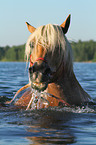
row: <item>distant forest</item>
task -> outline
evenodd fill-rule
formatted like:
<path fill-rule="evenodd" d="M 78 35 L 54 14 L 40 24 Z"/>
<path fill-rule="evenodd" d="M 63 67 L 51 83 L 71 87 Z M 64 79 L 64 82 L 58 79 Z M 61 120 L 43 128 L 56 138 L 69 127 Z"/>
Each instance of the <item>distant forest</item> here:
<path fill-rule="evenodd" d="M 0 61 L 24 61 L 24 56 L 25 48 L 25 44 L 23 45 L 16 46 L 8 47 L 10 46 L 0 47 Z"/>
<path fill-rule="evenodd" d="M 96 42 L 92 40 L 88 41 L 83 41 L 79 40 L 78 42 L 71 42 L 72 49 L 73 51 L 74 61 L 80 62 L 85 61 L 91 61 L 96 62 Z"/>
<path fill-rule="evenodd" d="M 72 49 L 73 51 L 73 55 L 74 61 L 80 62 L 85 61 L 89 61 L 96 62 L 96 42 L 92 40 L 88 41 L 83 41 L 79 40 L 78 42 L 71 42 Z M 25 43 L 24 45 L 15 46 L 9 47 L 10 46 L 0 47 L 0 61 L 24 61 Z"/>

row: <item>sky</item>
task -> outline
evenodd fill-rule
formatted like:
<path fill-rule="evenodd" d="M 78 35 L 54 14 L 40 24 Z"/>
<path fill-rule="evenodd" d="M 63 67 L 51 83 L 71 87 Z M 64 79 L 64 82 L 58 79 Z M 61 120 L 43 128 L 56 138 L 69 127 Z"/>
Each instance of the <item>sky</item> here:
<path fill-rule="evenodd" d="M 50 23 L 53 24 L 57 24 L 59 25 L 63 23 L 69 14 L 71 14 L 71 22 L 69 30 L 66 35 L 67 39 L 71 41 L 76 41 L 80 40 L 85 41 L 92 40 L 96 41 L 96 0 L 0 0 L 0 46 L 4 46 L 9 45 L 9 46 L 25 44 L 30 34 L 25 23 L 26 21 L 28 22 L 36 28 L 42 25 L 45 25 Z"/>

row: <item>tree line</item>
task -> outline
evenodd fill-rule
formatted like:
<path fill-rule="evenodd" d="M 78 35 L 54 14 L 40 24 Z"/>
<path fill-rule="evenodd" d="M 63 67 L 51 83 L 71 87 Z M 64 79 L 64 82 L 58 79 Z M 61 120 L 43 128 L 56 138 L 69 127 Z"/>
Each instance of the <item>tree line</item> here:
<path fill-rule="evenodd" d="M 24 54 L 25 48 L 25 44 L 23 45 L 16 46 L 8 47 L 10 46 L 0 47 L 0 61 L 24 61 Z"/>
<path fill-rule="evenodd" d="M 88 41 L 83 41 L 79 40 L 78 42 L 71 42 L 71 44 L 73 51 L 74 61 L 81 61 L 79 62 L 84 61 L 96 61 L 96 42 L 92 40 Z"/>
<path fill-rule="evenodd" d="M 72 40 L 71 44 L 73 52 L 74 60 L 75 61 L 79 62 L 86 61 L 96 61 L 96 42 L 92 40 L 88 41 L 83 41 L 79 40 L 78 42 L 73 42 Z M 15 46 L 9 47 L 11 46 L 0 47 L 0 61 L 24 61 L 25 43 L 24 45 Z"/>

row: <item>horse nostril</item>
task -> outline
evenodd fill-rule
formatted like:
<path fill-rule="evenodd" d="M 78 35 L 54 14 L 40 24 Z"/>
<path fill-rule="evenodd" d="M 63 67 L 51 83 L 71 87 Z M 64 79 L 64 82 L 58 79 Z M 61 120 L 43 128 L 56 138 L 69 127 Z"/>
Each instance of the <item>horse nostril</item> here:
<path fill-rule="evenodd" d="M 32 71 L 32 67 L 30 67 L 29 70 L 30 74 Z"/>
<path fill-rule="evenodd" d="M 32 73 L 34 72 L 34 67 L 33 66 L 29 68 L 29 72 Z"/>
<path fill-rule="evenodd" d="M 37 65 L 36 61 L 30 68 L 29 66 L 29 71 L 30 73 L 34 73 L 36 70 L 36 63 Z"/>

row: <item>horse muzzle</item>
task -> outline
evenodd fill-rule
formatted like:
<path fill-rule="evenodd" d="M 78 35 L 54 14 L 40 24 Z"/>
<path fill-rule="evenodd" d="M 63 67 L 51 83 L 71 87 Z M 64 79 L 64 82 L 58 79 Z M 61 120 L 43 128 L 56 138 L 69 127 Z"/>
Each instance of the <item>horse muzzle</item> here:
<path fill-rule="evenodd" d="M 40 64 L 36 62 L 35 62 L 32 67 L 29 68 L 29 75 L 31 83 L 31 87 L 37 90 L 42 91 L 43 91 L 47 88 L 48 84 L 49 83 L 50 83 L 51 70 L 50 69 L 47 64 L 44 63 L 44 62 Z"/>

